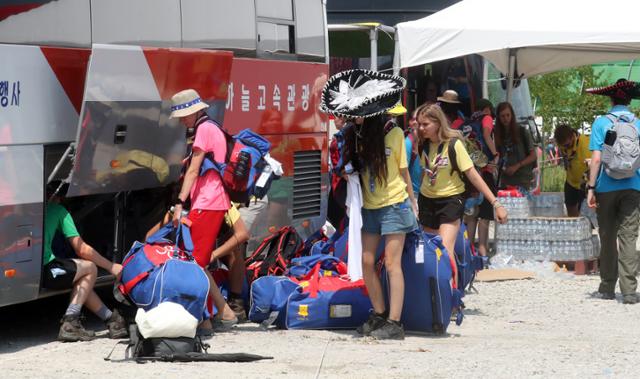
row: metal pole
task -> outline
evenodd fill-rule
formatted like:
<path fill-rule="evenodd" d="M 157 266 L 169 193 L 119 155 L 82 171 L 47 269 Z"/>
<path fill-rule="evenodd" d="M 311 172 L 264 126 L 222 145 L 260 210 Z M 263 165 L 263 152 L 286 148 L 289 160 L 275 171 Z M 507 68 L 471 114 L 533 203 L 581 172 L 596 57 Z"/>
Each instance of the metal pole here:
<path fill-rule="evenodd" d="M 515 69 L 516 55 L 515 57 L 516 51 L 510 48 L 508 58 L 508 68 L 509 72 L 507 78 L 506 102 L 511 102 L 513 88 Z"/>
<path fill-rule="evenodd" d="M 394 75 L 398 75 L 400 70 L 400 62 L 399 39 L 397 27 L 394 34 L 394 48 L 393 69 L 393 73 Z"/>
<path fill-rule="evenodd" d="M 482 93 L 482 97 L 489 100 L 488 82 L 488 78 L 489 66 L 488 68 L 489 63 L 484 57 L 483 60 L 483 72 Z"/>
<path fill-rule="evenodd" d="M 378 70 L 377 59 L 377 44 L 378 32 L 377 27 L 372 27 L 369 32 L 370 44 L 370 57 L 371 61 L 370 64 L 370 68 L 373 72 Z"/>
<path fill-rule="evenodd" d="M 72 155 L 72 151 L 75 147 L 75 143 L 71 142 L 69 145 L 58 162 L 53 170 L 49 176 L 47 180 L 47 184 L 51 182 L 55 177 L 58 172 L 64 163 L 67 157 Z"/>
<path fill-rule="evenodd" d="M 627 76 L 627 80 L 630 80 L 630 78 L 632 70 L 635 60 L 636 59 L 632 59 L 629 65 Z"/>

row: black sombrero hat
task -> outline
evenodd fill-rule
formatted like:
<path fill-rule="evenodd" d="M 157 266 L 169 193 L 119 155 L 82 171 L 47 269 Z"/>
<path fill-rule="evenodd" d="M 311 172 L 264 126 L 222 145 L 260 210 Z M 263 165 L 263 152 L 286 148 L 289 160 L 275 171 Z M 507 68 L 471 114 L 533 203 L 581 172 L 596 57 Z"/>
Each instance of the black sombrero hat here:
<path fill-rule="evenodd" d="M 379 115 L 394 107 L 400 102 L 401 94 L 406 84 L 405 79 L 399 76 L 391 75 L 363 69 L 354 69 L 341 72 L 329 78 L 322 92 L 320 110 L 334 116 L 350 118 L 364 117 L 365 118 Z"/>
<path fill-rule="evenodd" d="M 586 89 L 586 92 L 592 94 L 609 96 L 609 97 L 621 99 L 636 99 L 640 98 L 640 83 L 635 82 L 624 79 L 620 79 L 614 84 L 609 86 Z"/>

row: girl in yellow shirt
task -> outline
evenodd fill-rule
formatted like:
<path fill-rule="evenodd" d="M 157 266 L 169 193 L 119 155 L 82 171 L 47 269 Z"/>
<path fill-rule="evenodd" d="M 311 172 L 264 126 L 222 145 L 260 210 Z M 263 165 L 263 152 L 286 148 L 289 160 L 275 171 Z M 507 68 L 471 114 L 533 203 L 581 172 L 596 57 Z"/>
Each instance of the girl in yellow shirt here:
<path fill-rule="evenodd" d="M 417 111 L 418 131 L 421 140 L 419 150 L 424 173 L 419 196 L 419 220 L 426 232 L 440 235 L 447 250 L 452 260 L 456 240 L 464 210 L 464 199 L 465 185 L 460 173 L 465 174 L 471 184 L 477 188 L 494 207 L 497 221 L 504 224 L 507 219 L 507 212 L 497 200 L 478 172 L 473 167 L 473 163 L 464 147 L 461 134 L 451 128 L 445 115 L 438 104 L 420 106 Z M 455 165 L 451 161 L 450 152 L 455 152 Z M 456 266 L 453 261 L 452 265 L 455 272 Z M 454 282 L 458 274 L 454 273 Z M 449 147 L 452 142 L 453 146 Z"/>

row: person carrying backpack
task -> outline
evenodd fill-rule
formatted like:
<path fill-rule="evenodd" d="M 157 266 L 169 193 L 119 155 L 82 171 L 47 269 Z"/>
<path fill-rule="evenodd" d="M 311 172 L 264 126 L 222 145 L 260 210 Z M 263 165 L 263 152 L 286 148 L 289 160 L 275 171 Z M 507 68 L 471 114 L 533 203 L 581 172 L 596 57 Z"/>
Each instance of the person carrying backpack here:
<path fill-rule="evenodd" d="M 209 118 L 205 110 L 208 106 L 194 89 L 186 89 L 173 96 L 170 118 L 178 118 L 181 124 L 187 128 L 194 128 L 195 136 L 191 154 L 188 158 L 188 167 L 184 176 L 181 188 L 175 201 L 173 221 L 176 226 L 182 216 L 183 205 L 190 198 L 191 206 L 188 217 L 191 222 L 191 234 L 194 245 L 193 255 L 196 261 L 204 270 L 210 281 L 210 295 L 219 312 L 216 322 L 217 329 L 224 330 L 237 323 L 238 319 L 225 301 L 218 287 L 206 268 L 211 260 L 211 255 L 215 247 L 215 243 L 226 213 L 231 206 L 229 196 L 225 190 L 220 174 L 214 170 L 207 171 L 204 175 L 200 176 L 200 170 L 206 154 L 212 154 L 214 160 L 218 162 L 224 162 L 226 154 L 226 139 L 224 133 L 216 123 Z M 203 329 L 209 329 L 208 320 L 203 324 Z"/>
<path fill-rule="evenodd" d="M 464 202 L 462 196 L 465 191 L 465 185 L 462 174 L 466 176 L 468 180 L 477 190 L 481 192 L 494 208 L 496 220 L 500 223 L 505 223 L 507 219 L 507 212 L 476 170 L 461 140 L 462 134 L 452 129 L 442 109 L 438 105 L 420 106 L 417 113 L 420 137 L 421 138 L 420 157 L 424 173 L 419 198 L 419 219 L 425 232 L 440 235 L 444 245 L 449 252 L 455 252 L 455 244 L 464 210 Z M 456 265 L 453 261 L 451 266 L 455 269 Z M 449 254 L 452 260 L 454 254 Z M 457 278 L 455 271 L 453 278 Z"/>
<path fill-rule="evenodd" d="M 533 170 L 536 166 L 537 158 L 532 136 L 530 132 L 516 123 L 516 117 L 512 105 L 508 102 L 501 102 L 496 108 L 496 112 L 497 116 L 494 130 L 496 149 L 497 147 L 500 157 L 500 161 L 498 170 L 498 187 L 503 188 L 509 186 L 519 187 L 527 191 L 531 189 L 534 176 Z"/>
<path fill-rule="evenodd" d="M 587 203 L 589 207 L 596 208 L 601 243 L 600 258 L 600 285 L 594 297 L 610 300 L 615 300 L 615 284 L 618 280 L 624 304 L 636 304 L 639 300 L 636 293 L 638 268 L 640 258 L 636 251 L 636 244 L 640 222 L 640 137 L 640 121 L 628 108 L 631 99 L 640 98 L 640 83 L 620 79 L 613 85 L 585 90 L 588 93 L 607 96 L 611 99 L 612 107 L 607 114 L 599 117 L 593 123 L 589 148 L 592 152 L 589 180 L 587 184 Z"/>
<path fill-rule="evenodd" d="M 568 217 L 579 217 L 581 205 L 586 196 L 586 186 L 585 173 L 588 168 L 587 162 L 591 157 L 591 151 L 589 150 L 590 136 L 581 134 L 566 124 L 562 124 L 557 126 L 554 132 L 554 138 L 562 155 L 566 174 L 566 180 L 564 186 L 564 199 Z"/>
<path fill-rule="evenodd" d="M 494 140 L 493 133 L 493 104 L 487 99 L 481 99 L 476 102 L 474 115 L 471 116 L 472 123 L 463 125 L 462 130 L 468 142 L 476 145 L 479 151 L 483 152 L 487 158 L 487 165 L 483 167 L 477 167 L 480 172 L 483 179 L 493 194 L 497 196 L 497 189 L 495 173 L 499 157 Z M 488 247 L 489 223 L 494 220 L 494 209 L 490 202 L 484 197 L 478 207 L 478 212 L 470 215 L 466 215 L 464 220 L 468 230 L 470 243 L 474 245 L 476 234 L 476 227 L 477 225 L 478 247 L 478 254 L 483 257 L 488 257 Z"/>
<path fill-rule="evenodd" d="M 402 77 L 365 70 L 350 70 L 333 75 L 323 89 L 321 109 L 327 113 L 352 119 L 363 118 L 363 125 L 356 125 L 354 131 L 356 137 L 355 154 L 360 166 L 360 181 L 362 189 L 362 274 L 373 309 L 367 321 L 356 330 L 359 334 L 372 336 L 377 339 L 404 339 L 404 329 L 400 322 L 404 298 L 404 279 L 402 271 L 401 260 L 406 233 L 414 231 L 418 226 L 416 221 L 417 207 L 407 167 L 406 150 L 403 131 L 398 127 L 393 127 L 385 133 L 388 117 L 385 113 L 397 105 L 406 82 Z M 376 270 L 376 251 L 383 235 L 385 239 L 384 256 L 390 284 L 389 309 L 385 303 L 381 283 Z"/>

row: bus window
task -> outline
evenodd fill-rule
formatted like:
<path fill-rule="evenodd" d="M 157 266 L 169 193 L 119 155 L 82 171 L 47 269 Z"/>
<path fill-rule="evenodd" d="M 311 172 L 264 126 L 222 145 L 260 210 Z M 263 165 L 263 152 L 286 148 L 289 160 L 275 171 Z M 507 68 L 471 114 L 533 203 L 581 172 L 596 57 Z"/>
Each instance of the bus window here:
<path fill-rule="evenodd" d="M 317 16 L 322 14 L 323 10 L 321 1 L 298 0 L 294 0 L 296 24 L 296 53 L 300 55 L 309 55 L 324 58 L 325 54 L 325 27 L 323 18 Z"/>
<path fill-rule="evenodd" d="M 247 56 L 255 56 L 256 44 L 256 18 L 254 0 L 215 1 L 207 0 L 182 0 L 182 35 L 184 47 L 223 49 L 233 50 L 236 55 Z"/>
<path fill-rule="evenodd" d="M 258 34 L 258 49 L 260 52 L 273 53 L 295 53 L 295 46 L 293 38 L 293 25 L 285 25 L 263 22 L 257 22 Z"/>
<path fill-rule="evenodd" d="M 293 17 L 292 0 L 256 0 L 256 15 L 259 17 L 288 20 L 293 21 Z"/>
<path fill-rule="evenodd" d="M 140 0 L 136 1 L 124 0 L 91 0 L 91 15 L 92 39 L 93 43 L 118 44 L 131 44 L 151 46 L 179 46 L 181 41 L 180 18 L 180 0 Z M 153 12 L 148 11 L 153 8 Z"/>

